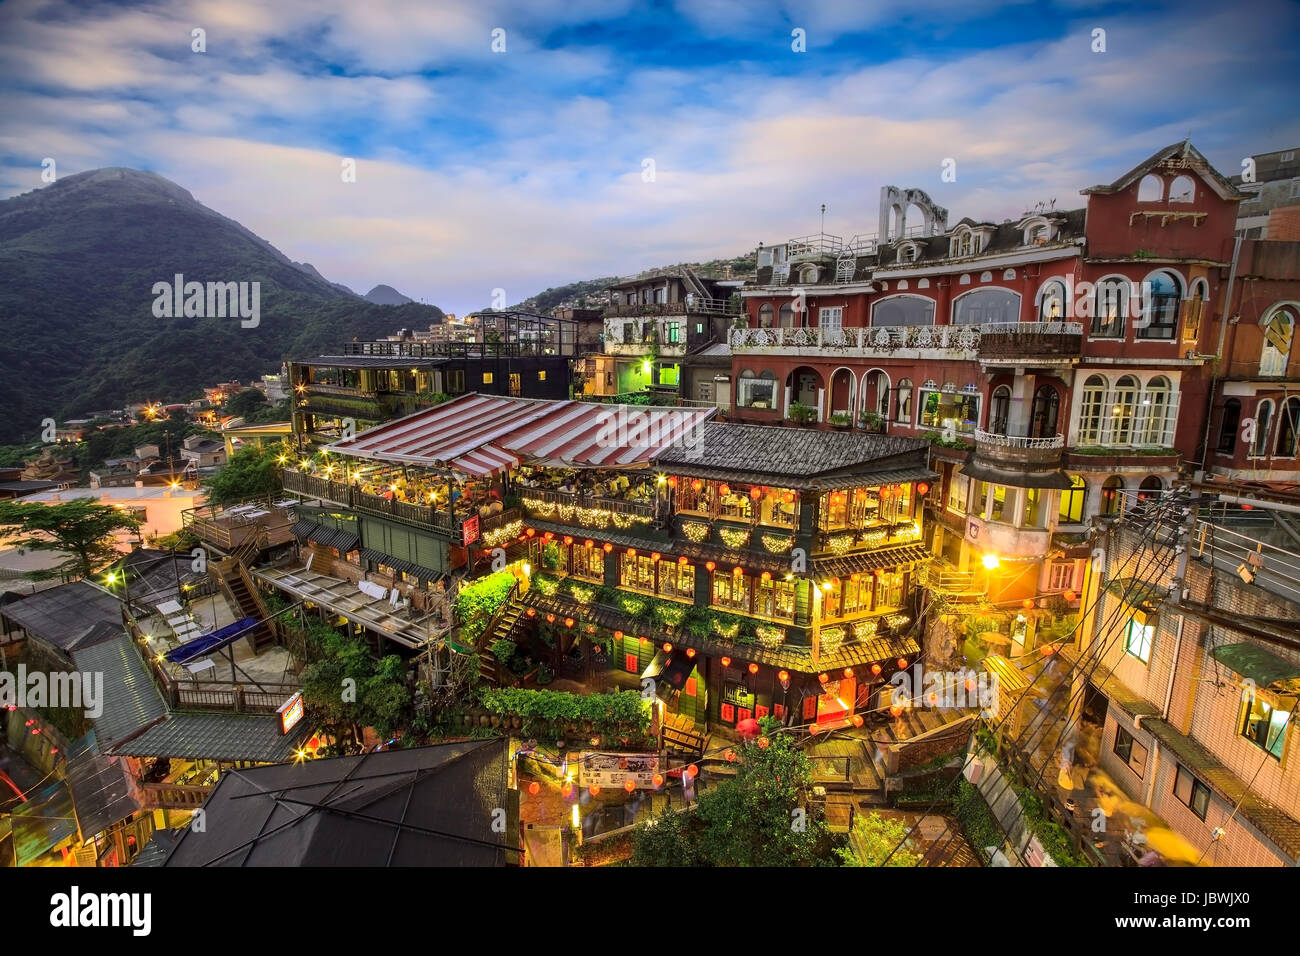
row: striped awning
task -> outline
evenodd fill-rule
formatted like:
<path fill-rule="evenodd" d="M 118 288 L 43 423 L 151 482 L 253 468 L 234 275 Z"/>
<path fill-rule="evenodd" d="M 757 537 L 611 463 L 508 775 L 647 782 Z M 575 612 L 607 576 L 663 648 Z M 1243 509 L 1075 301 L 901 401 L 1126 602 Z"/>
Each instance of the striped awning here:
<path fill-rule="evenodd" d="M 361 558 L 377 566 L 388 567 L 400 572 L 413 575 L 423 580 L 435 582 L 447 575 L 434 570 L 371 548 L 361 548 Z"/>
<path fill-rule="evenodd" d="M 370 429 L 328 446 L 328 451 L 359 458 L 443 467 L 482 477 L 522 464 L 556 467 L 631 469 L 644 467 L 668 446 L 693 442 L 700 425 L 715 413 L 717 409 L 613 405 L 576 401 L 559 401 L 484 395 L 473 393 Z"/>
<path fill-rule="evenodd" d="M 300 520 L 292 526 L 292 533 L 300 540 L 309 540 L 322 546 L 336 548 L 340 554 L 346 554 L 357 549 L 360 543 L 360 538 L 355 532 L 331 527 L 307 520 Z"/>

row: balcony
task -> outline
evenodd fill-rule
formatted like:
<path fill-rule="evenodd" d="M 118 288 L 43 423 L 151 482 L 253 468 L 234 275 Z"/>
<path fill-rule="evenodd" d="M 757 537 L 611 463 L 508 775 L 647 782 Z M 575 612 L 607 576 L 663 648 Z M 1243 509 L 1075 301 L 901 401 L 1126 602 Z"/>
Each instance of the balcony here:
<path fill-rule="evenodd" d="M 729 330 L 729 344 L 733 354 L 764 354 L 835 358 L 861 358 L 940 359 L 974 361 L 981 341 L 981 328 L 976 326 L 881 326 L 850 328 L 743 328 Z"/>
<path fill-rule="evenodd" d="M 986 463 L 995 467 L 1018 469 L 1032 468 L 1037 469 L 1054 469 L 1060 466 L 1064 447 L 1064 436 L 1059 434 L 1049 438 L 1037 438 L 1002 435 L 977 429 L 975 433 L 976 445 L 976 455 Z"/>
<path fill-rule="evenodd" d="M 623 318 L 669 316 L 682 316 L 690 314 L 721 315 L 738 314 L 740 309 L 728 299 L 693 296 L 689 301 L 684 300 L 666 303 L 636 303 L 606 306 L 603 313 L 605 318 Z"/>
<path fill-rule="evenodd" d="M 1079 359 L 1082 346 L 1082 322 L 1016 322 L 1012 323 L 989 323 L 980 326 L 979 359 L 982 365 L 1071 365 Z"/>
<path fill-rule="evenodd" d="M 548 489 L 520 487 L 519 492 L 524 511 L 529 517 L 573 526 L 580 531 L 613 528 L 621 530 L 644 530 L 652 524 L 655 518 L 655 506 L 653 501 L 635 500 L 589 495 L 580 495 Z"/>
<path fill-rule="evenodd" d="M 394 519 L 402 523 L 449 534 L 453 532 L 453 520 L 444 509 L 408 503 L 377 495 L 367 494 L 345 481 L 337 481 L 287 470 L 280 475 L 284 490 L 350 508 L 359 512 Z M 459 535 L 459 520 L 454 531 Z"/>
<path fill-rule="evenodd" d="M 201 807 L 214 787 L 161 783 L 141 783 L 139 787 L 141 808 L 149 810 L 193 810 Z"/>

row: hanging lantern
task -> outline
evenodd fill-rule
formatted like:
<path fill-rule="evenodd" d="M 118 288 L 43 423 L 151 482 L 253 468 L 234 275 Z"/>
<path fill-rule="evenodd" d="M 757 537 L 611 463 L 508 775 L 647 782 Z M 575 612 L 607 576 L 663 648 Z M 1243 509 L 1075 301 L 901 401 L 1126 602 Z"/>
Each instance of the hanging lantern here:
<path fill-rule="evenodd" d="M 547 622 L 553 624 L 555 620 L 555 616 L 554 613 L 547 613 Z"/>
<path fill-rule="evenodd" d="M 731 663 L 731 659 L 727 656 L 720 657 L 720 662 L 723 667 L 729 667 Z"/>
<path fill-rule="evenodd" d="M 530 538 L 534 537 L 536 533 L 536 530 L 532 528 L 528 528 L 525 532 L 525 535 Z"/>
<path fill-rule="evenodd" d="M 589 549 L 593 548 L 594 544 L 593 540 L 589 539 L 584 542 L 584 548 Z"/>
<path fill-rule="evenodd" d="M 733 568 L 733 575 L 743 575 L 743 568 L 738 565 Z"/>
<path fill-rule="evenodd" d="M 593 784 L 588 787 L 588 791 L 591 796 L 594 797 L 599 795 L 601 789 L 598 784 Z"/>
<path fill-rule="evenodd" d="M 751 675 L 757 674 L 759 669 L 759 664 L 751 662 L 748 666 L 748 670 Z"/>
<path fill-rule="evenodd" d="M 611 552 L 613 550 L 613 546 L 611 542 L 606 542 L 603 546 L 603 550 L 607 553 Z"/>
<path fill-rule="evenodd" d="M 573 538 L 571 536 L 567 536 L 563 539 L 566 546 L 571 546 L 573 542 Z"/>
<path fill-rule="evenodd" d="M 907 661 L 903 658 L 899 658 L 897 662 L 899 669 L 906 669 L 908 665 Z"/>
<path fill-rule="evenodd" d="M 766 749 L 770 746 L 770 742 L 769 738 L 765 736 L 760 736 L 757 741 L 757 744 L 760 749 Z"/>
<path fill-rule="evenodd" d="M 570 617 L 565 619 L 564 624 L 566 628 L 572 628 L 574 624 L 574 619 Z"/>
<path fill-rule="evenodd" d="M 1076 601 L 1078 596 L 1076 592 L 1072 590 L 1068 590 L 1063 593 L 1064 600 L 1068 602 L 1072 602 Z"/>
<path fill-rule="evenodd" d="M 824 684 L 828 683 L 829 679 L 829 675 L 826 673 L 821 673 L 818 678 L 820 683 Z"/>
<path fill-rule="evenodd" d="M 615 640 L 621 641 L 623 638 L 623 631 L 619 630 L 614 631 L 614 636 Z"/>
<path fill-rule="evenodd" d="M 863 726 L 864 720 L 861 715 L 856 714 L 851 718 L 851 722 L 854 727 L 859 728 Z"/>
<path fill-rule="evenodd" d="M 554 537 L 553 533 L 548 531 L 548 532 L 544 533 L 543 537 L 543 541 L 549 543 Z"/>
<path fill-rule="evenodd" d="M 688 648 L 686 652 L 687 656 L 692 659 L 696 656 L 696 650 L 693 648 Z"/>
<path fill-rule="evenodd" d="M 790 676 L 788 671 L 782 670 L 778 673 L 778 679 L 783 689 L 784 690 L 788 690 L 790 683 Z"/>
<path fill-rule="evenodd" d="M 699 480 L 694 480 L 691 486 L 693 491 L 698 492 L 703 488 L 703 483 Z"/>
<path fill-rule="evenodd" d="M 669 642 L 665 642 L 662 646 L 663 651 L 666 653 L 671 653 L 673 649 L 673 645 Z"/>
<path fill-rule="evenodd" d="M 636 549 L 629 547 L 626 551 L 627 557 L 635 557 L 637 553 Z"/>
<path fill-rule="evenodd" d="M 528 617 L 535 617 L 536 613 L 536 609 L 531 607 L 527 609 L 526 613 Z"/>
<path fill-rule="evenodd" d="M 916 486 L 917 495 L 923 496 L 927 495 L 930 489 L 929 483 L 924 482 L 919 482 Z"/>
<path fill-rule="evenodd" d="M 536 781 L 528 783 L 528 794 L 535 796 L 540 793 L 540 784 Z"/>
<path fill-rule="evenodd" d="M 903 713 L 904 708 L 901 705 L 895 704 L 890 707 L 890 711 L 891 715 L 897 718 Z"/>
<path fill-rule="evenodd" d="M 886 500 L 892 495 L 888 486 L 883 486 L 878 489 L 878 494 L 881 500 Z"/>
<path fill-rule="evenodd" d="M 699 770 L 698 765 L 692 764 L 686 768 L 684 772 L 692 778 L 698 777 Z"/>
<path fill-rule="evenodd" d="M 810 733 L 815 736 L 821 732 L 821 726 L 817 723 L 813 723 L 810 727 Z"/>
<path fill-rule="evenodd" d="M 635 792 L 636 787 L 636 783 L 634 779 L 628 778 L 624 784 L 624 789 L 629 793 Z"/>
<path fill-rule="evenodd" d="M 657 788 L 663 787 L 664 779 L 663 775 L 659 773 L 655 773 L 652 778 L 653 785 Z"/>
<path fill-rule="evenodd" d="M 569 799 L 573 796 L 575 788 L 571 782 L 567 782 L 562 785 L 561 792 L 564 799 Z"/>
<path fill-rule="evenodd" d="M 677 478 L 674 476 L 668 478 L 667 483 L 670 488 L 676 488 L 677 484 Z"/>
<path fill-rule="evenodd" d="M 1027 598 L 1022 601 L 1022 606 L 1027 610 L 1031 610 L 1035 607 L 1035 603 L 1033 599 Z"/>
<path fill-rule="evenodd" d="M 752 500 L 757 501 L 763 496 L 762 488 L 758 486 L 753 486 L 750 490 L 750 496 Z"/>
<path fill-rule="evenodd" d="M 684 556 L 679 556 L 678 561 L 679 565 L 686 565 L 688 562 L 688 557 Z"/>
<path fill-rule="evenodd" d="M 586 627 L 587 632 L 594 634 L 596 631 L 596 626 L 593 624 L 588 624 Z"/>
<path fill-rule="evenodd" d="M 656 563 L 661 560 L 661 554 L 657 552 L 652 553 L 652 562 Z"/>
<path fill-rule="evenodd" d="M 788 504 L 795 502 L 795 494 L 791 491 L 787 491 L 783 497 L 784 502 Z"/>
<path fill-rule="evenodd" d="M 715 569 L 716 565 L 713 561 L 707 561 L 705 566 L 706 566 L 707 571 L 711 572 Z"/>
<path fill-rule="evenodd" d="M 851 679 L 854 675 L 854 670 L 850 667 L 846 667 L 843 672 L 843 674 L 846 679 Z"/>
<path fill-rule="evenodd" d="M 761 577 L 762 581 L 766 582 L 771 580 L 771 573 L 767 571 L 763 571 Z"/>
<path fill-rule="evenodd" d="M 878 676 L 881 673 L 882 669 L 881 665 L 878 663 L 873 663 L 871 666 L 871 670 L 873 674 Z"/>
<path fill-rule="evenodd" d="M 726 483 L 719 485 L 719 491 L 721 495 L 726 496 L 730 494 L 730 486 Z"/>

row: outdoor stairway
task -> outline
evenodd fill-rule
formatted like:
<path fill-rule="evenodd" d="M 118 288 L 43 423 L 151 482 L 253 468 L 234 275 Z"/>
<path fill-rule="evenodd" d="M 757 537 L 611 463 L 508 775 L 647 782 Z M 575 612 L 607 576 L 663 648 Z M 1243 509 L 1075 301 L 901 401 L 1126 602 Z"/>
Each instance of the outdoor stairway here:
<path fill-rule="evenodd" d="M 477 648 L 479 659 L 479 674 L 481 679 L 492 686 L 499 686 L 500 680 L 499 664 L 491 651 L 491 644 L 498 640 L 517 640 L 526 625 L 527 619 L 523 605 L 513 599 L 505 605 L 490 626 L 485 629 L 478 642 Z"/>
<path fill-rule="evenodd" d="M 243 563 L 233 556 L 217 562 L 214 566 L 218 580 L 223 590 L 238 610 L 240 617 L 251 617 L 263 622 L 250 635 L 255 653 L 259 653 L 266 647 L 275 642 L 272 625 L 266 622 L 269 612 L 248 575 Z"/>

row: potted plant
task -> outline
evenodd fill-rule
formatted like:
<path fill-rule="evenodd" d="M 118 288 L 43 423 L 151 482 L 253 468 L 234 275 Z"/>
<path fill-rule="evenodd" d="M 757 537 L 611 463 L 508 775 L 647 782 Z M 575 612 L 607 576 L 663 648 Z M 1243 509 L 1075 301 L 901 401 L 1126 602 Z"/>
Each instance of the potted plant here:
<path fill-rule="evenodd" d="M 867 431 L 875 433 L 882 433 L 884 429 L 884 418 L 879 412 L 867 410 L 863 410 L 860 415 L 859 422 Z"/>
<path fill-rule="evenodd" d="M 788 415 L 789 419 L 797 425 L 806 426 L 812 423 L 816 416 L 816 409 L 812 406 L 796 401 L 789 406 Z"/>
<path fill-rule="evenodd" d="M 847 412 L 833 412 L 827 419 L 828 423 L 834 428 L 840 430 L 847 429 L 851 424 L 851 420 Z"/>

